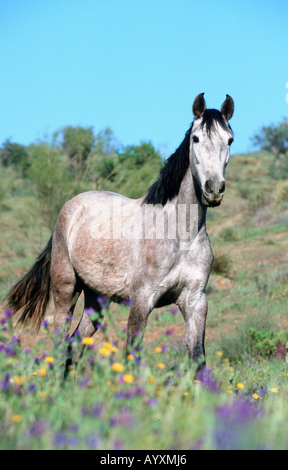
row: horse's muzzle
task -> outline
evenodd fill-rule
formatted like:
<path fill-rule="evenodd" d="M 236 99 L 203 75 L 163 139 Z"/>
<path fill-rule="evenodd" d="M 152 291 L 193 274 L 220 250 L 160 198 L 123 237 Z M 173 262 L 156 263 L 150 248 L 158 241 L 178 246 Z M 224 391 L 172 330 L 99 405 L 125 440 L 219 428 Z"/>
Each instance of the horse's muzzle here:
<path fill-rule="evenodd" d="M 222 201 L 224 193 L 225 193 L 225 181 L 223 180 L 221 181 L 210 179 L 205 182 L 204 189 L 202 193 L 202 203 L 206 206 L 211 207 L 215 207 L 220 205 Z"/>

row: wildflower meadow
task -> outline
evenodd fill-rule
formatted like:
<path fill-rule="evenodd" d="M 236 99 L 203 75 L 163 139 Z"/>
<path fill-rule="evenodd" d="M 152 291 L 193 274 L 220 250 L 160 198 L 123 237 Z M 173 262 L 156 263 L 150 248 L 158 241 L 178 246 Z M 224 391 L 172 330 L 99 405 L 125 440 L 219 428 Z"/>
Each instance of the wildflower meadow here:
<path fill-rule="evenodd" d="M 208 369 L 195 381 L 195 366 L 189 362 L 185 344 L 184 319 L 175 306 L 154 310 L 150 315 L 143 341 L 127 358 L 125 353 L 126 325 L 130 306 L 111 304 L 109 311 L 107 299 L 100 299 L 105 315 L 105 320 L 93 338 L 84 338 L 85 350 L 77 368 L 73 367 L 63 381 L 63 358 L 70 342 L 61 343 L 61 332 L 53 330 L 53 305 L 47 308 L 45 319 L 38 334 L 28 329 L 24 331 L 15 326 L 16 321 L 9 310 L 5 310 L 5 298 L 10 287 L 29 269 L 50 233 L 50 207 L 54 217 L 67 172 L 60 172 L 62 166 L 48 173 L 52 159 L 47 160 L 47 168 L 42 170 L 43 152 L 33 156 L 33 170 L 39 169 L 34 181 L 45 200 L 35 196 L 31 180 L 15 167 L 0 168 L 7 193 L 1 197 L 0 268 L 0 450 L 96 450 L 102 452 L 148 450 L 183 452 L 194 450 L 280 450 L 288 448 L 288 371 L 287 356 L 288 240 L 287 234 L 288 222 L 287 196 L 280 198 L 278 189 L 282 183 L 271 169 L 272 156 L 269 152 L 232 156 L 229 166 L 229 186 L 223 206 L 209 212 L 207 226 L 215 258 L 207 290 L 208 312 L 205 344 Z M 80 296 L 70 328 L 79 321 L 84 303 Z M 71 346 L 76 350 L 82 348 L 81 339 L 75 335 Z M 278 174 L 287 175 L 287 166 L 283 158 Z M 140 176 L 131 176 L 120 180 L 139 183 Z M 110 190 L 125 191 L 121 185 Z M 156 170 L 153 165 L 151 173 L 154 180 Z M 277 189 L 277 205 L 274 193 L 271 188 Z M 56 178 L 51 190 L 52 175 Z"/>
<path fill-rule="evenodd" d="M 195 381 L 195 368 L 189 363 L 185 348 L 174 345 L 173 338 L 174 332 L 169 323 L 175 322 L 175 309 L 168 309 L 162 315 L 167 327 L 165 333 L 147 346 L 136 348 L 127 358 L 121 346 L 126 332 L 119 329 L 115 339 L 96 342 L 95 338 L 84 338 L 85 352 L 77 368 L 72 368 L 66 380 L 62 377 L 63 355 L 68 342 L 60 342 L 61 334 L 45 321 L 42 326 L 42 338 L 31 348 L 23 347 L 13 328 L 11 311 L 5 310 L 1 316 L 0 351 L 0 449 L 5 450 L 166 450 L 212 450 L 251 449 L 256 450 L 285 449 L 288 445 L 288 371 L 285 359 L 276 358 L 268 360 L 232 363 L 223 353 L 208 342 L 207 368 L 199 378 Z M 73 348 L 79 348 L 83 345 L 76 335 L 73 341 Z M 127 307 L 121 306 L 123 314 Z"/>

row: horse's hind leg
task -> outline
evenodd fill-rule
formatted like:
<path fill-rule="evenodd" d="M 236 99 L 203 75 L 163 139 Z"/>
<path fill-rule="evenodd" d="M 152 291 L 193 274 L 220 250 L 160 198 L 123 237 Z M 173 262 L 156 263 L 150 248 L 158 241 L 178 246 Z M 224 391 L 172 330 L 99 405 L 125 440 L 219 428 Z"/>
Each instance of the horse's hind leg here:
<path fill-rule="evenodd" d="M 143 303 L 138 306 L 136 302 L 132 302 L 129 315 L 127 327 L 127 340 L 126 349 L 127 355 L 137 346 L 141 345 L 145 329 L 151 309 Z"/>
<path fill-rule="evenodd" d="M 74 333 L 78 335 L 81 339 L 92 336 L 97 330 L 102 321 L 103 317 L 100 304 L 97 299 L 97 294 L 86 286 L 83 287 L 84 293 L 84 310 L 82 316 L 76 329 Z"/>
<path fill-rule="evenodd" d="M 84 338 L 92 336 L 97 330 L 103 318 L 100 303 L 98 302 L 96 293 L 86 286 L 83 286 L 84 294 L 84 309 L 80 320 L 76 328 L 71 337 L 77 337 L 81 342 L 80 350 L 77 355 L 72 351 L 73 345 L 70 341 L 69 356 L 66 363 L 66 375 L 73 362 L 76 365 L 79 360 L 82 356 L 85 346 L 82 342 Z"/>
<path fill-rule="evenodd" d="M 71 325 L 71 318 L 73 315 L 76 304 L 83 287 L 83 285 L 76 276 L 75 272 L 64 247 L 63 249 L 62 245 L 56 243 L 56 247 L 52 250 L 51 267 L 51 281 L 55 308 L 54 321 L 55 329 L 61 334 L 61 340 L 66 346 L 66 351 L 63 363 L 63 366 L 67 372 L 69 363 L 71 363 L 71 346 L 69 342 L 65 343 L 68 339 Z"/>
<path fill-rule="evenodd" d="M 68 338 L 69 331 L 71 324 L 71 318 L 73 315 L 76 303 L 82 290 L 81 282 L 77 282 L 75 274 L 72 268 L 70 275 L 67 276 L 67 269 L 65 276 L 57 276 L 57 281 L 56 283 L 53 275 L 52 286 L 55 309 L 54 320 L 54 325 L 56 330 L 60 332 L 63 341 Z"/>

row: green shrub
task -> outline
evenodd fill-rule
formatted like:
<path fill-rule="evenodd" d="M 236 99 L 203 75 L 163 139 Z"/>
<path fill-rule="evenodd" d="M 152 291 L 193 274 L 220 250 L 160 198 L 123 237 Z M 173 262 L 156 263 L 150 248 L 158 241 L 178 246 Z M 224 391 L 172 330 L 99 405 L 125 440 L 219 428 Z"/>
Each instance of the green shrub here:
<path fill-rule="evenodd" d="M 276 184 L 275 190 L 273 196 L 273 201 L 274 205 L 287 206 L 288 206 L 288 180 L 284 181 L 281 181 Z"/>
<path fill-rule="evenodd" d="M 32 146 L 30 150 L 30 166 L 28 172 L 28 177 L 33 183 L 40 212 L 44 224 L 52 230 L 55 224 L 57 216 L 64 203 L 79 192 L 81 187 L 81 182 L 77 181 L 63 155 L 57 150 L 43 143 L 42 145 Z"/>
<path fill-rule="evenodd" d="M 214 257 L 214 263 L 213 261 L 212 271 L 218 274 L 227 275 L 229 274 L 230 269 L 231 261 L 228 255 L 224 253 L 216 253 Z"/>
<path fill-rule="evenodd" d="M 287 340 L 287 336 L 284 331 L 262 330 L 258 330 L 252 327 L 247 331 L 251 341 L 247 348 L 251 349 L 253 354 L 256 356 L 265 357 L 270 357 L 276 353 L 278 347 L 281 346 L 285 347 Z"/>

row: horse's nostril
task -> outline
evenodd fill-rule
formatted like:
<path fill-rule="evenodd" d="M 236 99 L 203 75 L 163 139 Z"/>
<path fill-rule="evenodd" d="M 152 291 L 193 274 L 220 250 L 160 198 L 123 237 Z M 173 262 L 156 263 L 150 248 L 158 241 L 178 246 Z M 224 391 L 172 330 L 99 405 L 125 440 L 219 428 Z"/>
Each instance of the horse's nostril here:
<path fill-rule="evenodd" d="M 214 191 L 213 185 L 214 186 L 213 180 L 210 179 L 205 182 L 204 189 L 207 194 L 212 194 Z"/>
<path fill-rule="evenodd" d="M 225 192 L 226 186 L 225 181 L 222 181 L 219 186 L 219 190 L 218 190 L 220 194 L 223 194 Z"/>
<path fill-rule="evenodd" d="M 206 194 L 210 196 L 213 195 L 217 196 L 218 195 L 223 195 L 226 187 L 224 179 L 223 181 L 218 181 L 210 179 L 206 181 L 204 185 L 204 190 Z"/>

